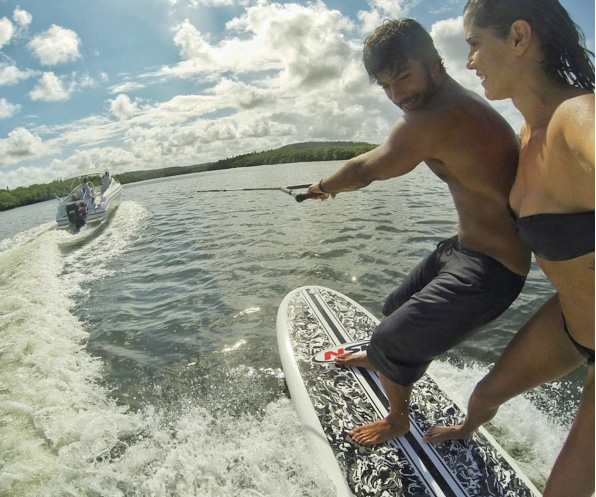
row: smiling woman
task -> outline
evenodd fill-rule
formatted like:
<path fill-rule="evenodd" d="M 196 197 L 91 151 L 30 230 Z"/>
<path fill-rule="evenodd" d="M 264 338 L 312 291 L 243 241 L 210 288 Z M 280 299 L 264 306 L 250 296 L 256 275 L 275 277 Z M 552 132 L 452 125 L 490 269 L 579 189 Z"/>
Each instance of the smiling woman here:
<path fill-rule="evenodd" d="M 467 438 L 482 424 L 492 420 L 501 405 L 517 395 L 568 374 L 583 363 L 588 365 L 580 403 L 568 437 L 555 463 L 544 493 L 545 497 L 568 495 L 578 497 L 591 496 L 594 489 L 594 165 L 594 67 L 589 52 L 580 41 L 582 37 L 568 13 L 557 0 L 470 0 L 466 6 L 464 25 L 470 49 L 467 66 L 478 73 L 489 99 L 511 98 L 524 117 L 517 177 L 510 190 L 508 208 L 514 226 L 520 237 L 534 253 L 539 266 L 552 284 L 554 294 L 517 333 L 491 371 L 477 386 L 471 397 L 467 416 L 462 426 L 432 427 L 426 434 L 427 441 L 438 443 L 451 439 Z"/>

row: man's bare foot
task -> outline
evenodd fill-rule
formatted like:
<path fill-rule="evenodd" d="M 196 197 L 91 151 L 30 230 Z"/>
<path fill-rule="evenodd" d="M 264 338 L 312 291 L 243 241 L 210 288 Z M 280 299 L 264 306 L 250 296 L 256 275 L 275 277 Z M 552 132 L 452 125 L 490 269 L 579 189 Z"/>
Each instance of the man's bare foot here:
<path fill-rule="evenodd" d="M 375 369 L 371 362 L 368 359 L 366 352 L 361 352 L 359 353 L 346 353 L 339 355 L 334 359 L 334 363 L 342 366 L 361 367 L 371 370 L 375 371 Z"/>
<path fill-rule="evenodd" d="M 356 442 L 362 445 L 372 445 L 379 444 L 397 437 L 405 435 L 409 430 L 410 426 L 407 418 L 398 421 L 387 418 L 365 425 L 358 427 L 350 431 L 349 434 Z"/>
<path fill-rule="evenodd" d="M 426 443 L 441 443 L 450 440 L 461 440 L 470 438 L 472 434 L 463 429 L 463 425 L 441 426 L 433 425 L 428 429 L 423 437 L 423 441 Z"/>

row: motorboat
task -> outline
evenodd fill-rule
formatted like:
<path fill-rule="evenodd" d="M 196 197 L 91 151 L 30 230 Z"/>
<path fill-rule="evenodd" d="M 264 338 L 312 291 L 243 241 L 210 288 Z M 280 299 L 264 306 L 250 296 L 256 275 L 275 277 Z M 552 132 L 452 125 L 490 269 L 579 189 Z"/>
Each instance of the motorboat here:
<path fill-rule="evenodd" d="M 69 178 L 65 181 L 70 182 L 71 189 L 70 193 L 61 199 L 57 211 L 56 218 L 57 228 L 73 228 L 76 233 L 86 224 L 102 222 L 116 210 L 120 202 L 123 187 L 109 172 L 89 171 L 87 173 Z"/>

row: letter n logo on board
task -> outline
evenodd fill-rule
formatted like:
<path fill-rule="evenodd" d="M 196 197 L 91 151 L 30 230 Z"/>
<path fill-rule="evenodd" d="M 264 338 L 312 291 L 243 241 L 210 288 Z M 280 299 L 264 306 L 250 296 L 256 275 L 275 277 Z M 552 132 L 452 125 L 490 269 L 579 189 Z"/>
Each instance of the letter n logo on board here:
<path fill-rule="evenodd" d="M 340 344 L 330 348 L 318 352 L 312 359 L 313 362 L 318 363 L 329 363 L 333 362 L 334 358 L 344 353 L 355 353 L 367 350 L 369 340 L 364 340 L 362 341 Z"/>
<path fill-rule="evenodd" d="M 344 349 L 343 347 L 336 350 L 328 350 L 324 352 L 324 361 L 327 362 L 332 360 L 332 357 L 335 357 L 340 355 L 344 353 Z"/>

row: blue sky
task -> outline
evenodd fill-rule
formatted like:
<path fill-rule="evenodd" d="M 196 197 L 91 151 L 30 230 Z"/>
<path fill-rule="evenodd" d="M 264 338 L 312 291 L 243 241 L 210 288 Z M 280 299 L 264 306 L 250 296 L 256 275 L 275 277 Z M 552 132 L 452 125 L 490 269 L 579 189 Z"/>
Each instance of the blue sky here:
<path fill-rule="evenodd" d="M 473 73 L 464 69 L 466 48 L 460 15 L 466 0 L 333 0 L 310 2 L 259 0 L 33 0 L 0 0 L 0 188 L 48 182 L 94 167 L 109 168 L 114 172 L 196 164 L 297 142 L 315 140 L 349 140 L 381 143 L 400 114 L 378 87 L 370 85 L 361 63 L 362 40 L 385 18 L 414 17 L 430 31 L 450 73 L 459 82 L 483 95 L 482 88 Z M 594 50 L 594 2 L 590 0 L 565 0 L 561 1 L 585 33 L 588 48 Z M 492 103 L 518 130 L 522 119 L 508 101 Z"/>

